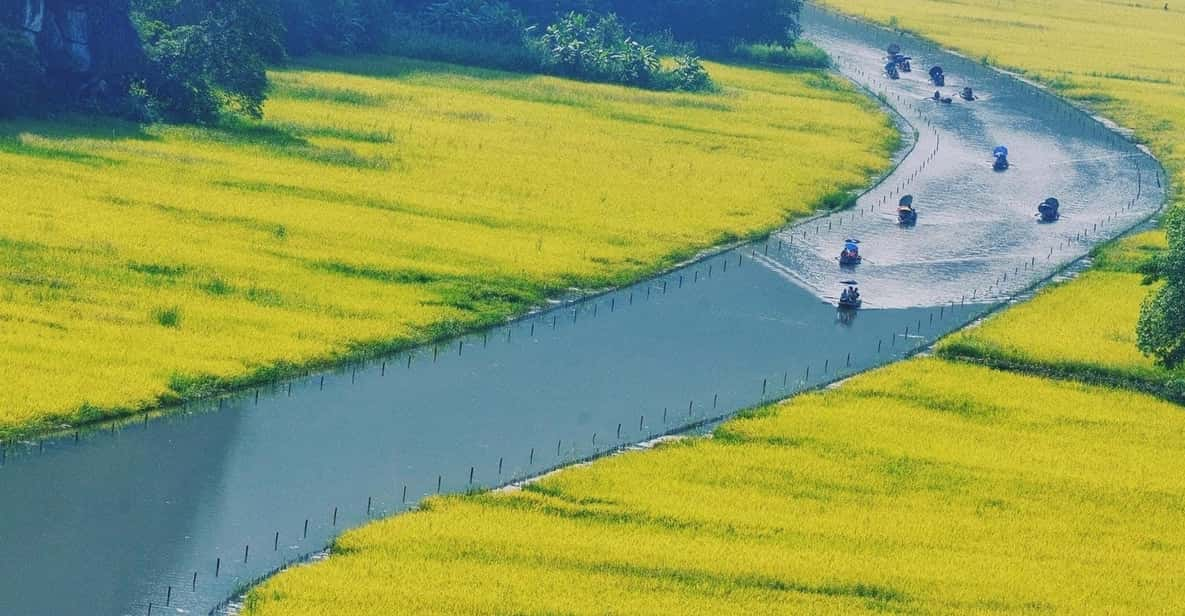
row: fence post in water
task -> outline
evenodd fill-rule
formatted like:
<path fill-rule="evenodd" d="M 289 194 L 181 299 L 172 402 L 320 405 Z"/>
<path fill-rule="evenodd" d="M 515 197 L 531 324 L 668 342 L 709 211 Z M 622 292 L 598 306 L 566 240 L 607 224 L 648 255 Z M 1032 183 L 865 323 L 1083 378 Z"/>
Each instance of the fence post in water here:
<path fill-rule="evenodd" d="M 713 399 L 713 405 L 712 407 L 714 411 L 717 408 L 718 404 L 718 393 L 715 393 Z"/>
<path fill-rule="evenodd" d="M 644 424 L 644 415 L 642 415 L 641 417 L 640 415 L 639 426 L 639 432 L 642 432 Z"/>
<path fill-rule="evenodd" d="M 167 588 L 166 603 L 166 607 L 170 606 L 171 602 L 172 586 L 168 586 Z"/>
<path fill-rule="evenodd" d="M 191 591 L 196 592 L 197 571 L 194 571 L 193 574 L 192 578 Z"/>
<path fill-rule="evenodd" d="M 560 452 L 562 443 L 562 439 L 558 440 L 557 439 L 556 456 L 558 457 L 560 456 Z"/>
<path fill-rule="evenodd" d="M 438 494 L 441 492 L 442 486 L 442 475 L 438 475 L 438 481 L 436 493 Z"/>
<path fill-rule="evenodd" d="M 829 359 L 825 360 L 824 371 L 825 376 L 829 371 Z"/>
<path fill-rule="evenodd" d="M 307 518 L 304 523 L 304 525 L 302 539 L 307 539 L 308 531 L 309 520 Z M 405 495 L 406 493 L 406 487 L 405 489 Z M 406 496 L 405 499 L 406 501 Z"/>
<path fill-rule="evenodd" d="M 764 379 L 763 378 L 762 394 L 762 398 L 764 401 L 764 398 L 767 392 L 768 378 Z"/>
<path fill-rule="evenodd" d="M 216 564 L 215 577 L 218 578 L 220 574 L 220 568 L 221 560 L 219 556 L 216 560 Z"/>
<path fill-rule="evenodd" d="M 846 363 L 846 367 L 850 368 L 851 366 L 851 353 L 847 353 Z"/>
<path fill-rule="evenodd" d="M 471 486 L 474 480 L 475 467 L 471 466 L 470 472 L 469 475 L 469 483 Z"/>
<path fill-rule="evenodd" d="M 877 353 L 880 354 L 882 351 L 883 340 L 878 339 Z"/>
<path fill-rule="evenodd" d="M 332 526 L 336 527 L 336 523 L 338 515 L 338 507 L 334 507 L 332 518 Z"/>
<path fill-rule="evenodd" d="M 246 563 L 248 562 L 249 554 L 249 545 L 245 546 L 244 554 L 244 558 L 243 562 Z"/>
<path fill-rule="evenodd" d="M 531 448 L 529 458 L 529 465 L 533 465 L 534 452 L 534 448 Z"/>
<path fill-rule="evenodd" d="M 503 471 L 503 467 L 504 459 L 500 457 L 498 467 L 498 475 L 501 476 Z"/>

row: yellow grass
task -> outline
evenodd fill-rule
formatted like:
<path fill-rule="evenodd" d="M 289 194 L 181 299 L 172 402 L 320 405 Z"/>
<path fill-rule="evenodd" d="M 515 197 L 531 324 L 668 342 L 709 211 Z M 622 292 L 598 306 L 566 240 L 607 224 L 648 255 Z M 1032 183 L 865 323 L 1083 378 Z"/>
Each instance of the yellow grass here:
<path fill-rule="evenodd" d="M 1185 564 L 1185 414 L 1168 403 L 1133 393 L 1028 377 L 935 360 L 915 360 L 857 378 L 838 389 L 805 397 L 722 427 L 713 439 L 702 439 L 564 471 L 525 492 L 436 499 L 423 511 L 377 523 L 344 535 L 328 561 L 282 573 L 251 593 L 248 616 L 357 615 L 383 613 L 512 614 L 785 614 L 854 612 L 967 613 L 1171 613 L 1180 607 L 1179 572 Z"/>
<path fill-rule="evenodd" d="M 87 117 L 0 124 L 0 212 L 0 374 L 0 434 L 59 421 L 89 420 L 280 373 L 285 369 L 370 352 L 504 318 L 568 285 L 603 286 L 654 271 L 713 243 L 761 232 L 810 211 L 825 195 L 860 185 L 885 165 L 895 134 L 887 118 L 859 95 L 823 74 L 710 66 L 723 92 L 709 95 L 668 94 L 383 57 L 312 60 L 308 66 L 272 73 L 276 86 L 263 123 L 210 128 L 144 127 Z"/>

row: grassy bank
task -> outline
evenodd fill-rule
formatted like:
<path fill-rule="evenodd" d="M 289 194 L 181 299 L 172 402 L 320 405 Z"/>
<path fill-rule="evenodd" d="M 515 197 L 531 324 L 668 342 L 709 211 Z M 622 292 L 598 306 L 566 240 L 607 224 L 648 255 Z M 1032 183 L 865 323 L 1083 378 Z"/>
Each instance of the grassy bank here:
<path fill-rule="evenodd" d="M 1032 300 L 1016 306 L 990 318 L 981 325 L 951 336 L 938 345 L 938 352 L 946 357 L 969 359 L 1056 375 L 1127 384 L 1177 399 L 1185 395 L 1185 387 L 1179 383 L 1185 378 L 1185 370 L 1166 370 L 1140 352 L 1136 345 L 1136 326 L 1142 302 L 1153 288 L 1144 285 L 1138 267 L 1153 253 L 1164 248 L 1164 234 L 1158 230 L 1133 235 L 1096 251 L 1093 268 L 1074 280 L 1044 289 Z"/>
<path fill-rule="evenodd" d="M 565 471 L 521 492 L 435 499 L 424 510 L 351 531 L 338 540 L 335 555 L 325 562 L 285 572 L 251 593 L 249 616 L 377 613 L 718 613 L 722 614 L 872 612 L 948 613 L 1165 613 L 1178 604 L 1176 572 L 1185 564 L 1185 454 L 1178 445 L 1185 434 L 1185 416 L 1176 406 L 1134 393 L 1029 377 L 932 359 L 911 361 L 859 377 L 837 389 L 815 393 L 728 423 L 710 439 L 697 439 Z"/>
<path fill-rule="evenodd" d="M 568 286 L 599 287 L 637 278 L 721 241 L 757 234 L 806 213 L 829 194 L 862 185 L 885 164 L 896 137 L 887 117 L 859 95 L 824 74 L 711 66 L 721 90 L 709 95 L 667 94 L 386 57 L 317 58 L 298 68 L 273 72 L 274 90 L 264 122 L 201 128 L 135 125 L 84 117 L 0 124 L 1 209 L 6 219 L 0 237 L 0 368 L 8 380 L 0 391 L 0 438 L 62 422 L 90 421 L 281 374 L 291 369 L 389 349 L 505 318 Z"/>

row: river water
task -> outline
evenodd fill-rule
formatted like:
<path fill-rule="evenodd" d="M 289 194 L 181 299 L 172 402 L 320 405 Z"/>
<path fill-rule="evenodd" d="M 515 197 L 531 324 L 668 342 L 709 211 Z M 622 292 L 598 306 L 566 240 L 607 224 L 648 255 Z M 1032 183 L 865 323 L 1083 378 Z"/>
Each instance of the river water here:
<path fill-rule="evenodd" d="M 790 227 L 761 242 L 718 253 L 653 280 L 539 313 L 496 329 L 359 366 L 302 378 L 151 419 L 5 447 L 0 464 L 0 615 L 203 614 L 261 575 L 323 549 L 336 534 L 371 519 L 407 509 L 427 495 L 498 485 L 720 417 L 902 357 L 971 320 L 1157 211 L 1163 199 L 1156 162 L 1085 116 L 1028 86 L 909 39 L 900 39 L 919 70 L 896 82 L 881 77 L 883 51 L 894 35 L 807 7 L 803 20 L 811 37 L 832 53 L 844 74 L 884 97 L 918 133 L 916 143 L 895 172 L 848 211 Z M 927 101 L 926 67 L 937 62 L 945 66 L 949 84 L 972 83 L 981 99 L 944 105 Z M 868 304 L 855 318 L 841 318 L 833 303 L 841 279 L 858 279 Z M 844 237 L 859 237 L 867 260 L 853 271 L 841 271 L 835 259 Z M 898 228 L 892 208 L 901 192 L 914 194 L 921 216 L 915 228 Z M 1064 218 L 1053 225 L 1034 222 L 1035 204 L 1049 195 L 1062 199 Z M 990 149 L 999 143 L 1010 147 L 1015 167 L 1002 175 L 990 170 Z"/>

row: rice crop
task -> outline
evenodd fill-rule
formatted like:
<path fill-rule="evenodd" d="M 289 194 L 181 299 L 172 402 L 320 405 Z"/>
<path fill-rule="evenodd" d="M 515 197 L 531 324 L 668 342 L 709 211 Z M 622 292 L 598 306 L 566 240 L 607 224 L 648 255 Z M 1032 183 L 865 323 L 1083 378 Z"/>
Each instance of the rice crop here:
<path fill-rule="evenodd" d="M 781 614 L 886 612 L 932 614 L 969 613 L 1168 613 L 1179 607 L 1179 573 L 1185 558 L 1185 453 L 1185 417 L 1179 408 L 1150 396 L 1070 382 L 1058 382 L 931 358 L 902 363 L 730 422 L 713 435 L 607 459 L 559 473 L 521 491 L 433 499 L 422 511 L 371 524 L 340 537 L 329 560 L 283 572 L 249 594 L 247 616 L 401 613 L 498 614 Z"/>
<path fill-rule="evenodd" d="M 896 136 L 889 120 L 872 103 L 828 74 L 711 65 L 721 90 L 705 95 L 661 93 L 389 57 L 319 58 L 270 74 L 274 85 L 264 122 L 230 122 L 214 127 L 147 126 L 83 116 L 0 123 L 0 212 L 0 374 L 0 435 L 128 413 L 319 365 L 387 350 L 504 319 L 567 287 L 601 287 L 639 278 L 722 241 L 756 235 L 809 212 L 831 194 L 860 186 L 885 167 Z"/>
<path fill-rule="evenodd" d="M 1136 386 L 1148 386 L 1174 397 L 1185 393 L 1164 388 L 1185 377 L 1185 370 L 1163 368 L 1139 351 L 1136 345 L 1136 327 L 1143 299 L 1155 288 L 1143 284 L 1143 275 L 1138 273 L 1139 265 L 1166 245 L 1162 231 L 1151 231 L 1130 236 L 1096 251 L 1094 267 L 1073 280 L 1044 288 L 1031 300 L 1014 306 L 988 319 L 980 325 L 957 333 L 940 342 L 937 350 L 945 357 L 984 360 L 996 364 L 1080 378 L 1124 381 Z"/>

